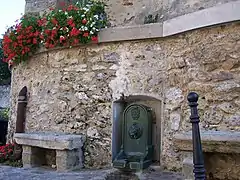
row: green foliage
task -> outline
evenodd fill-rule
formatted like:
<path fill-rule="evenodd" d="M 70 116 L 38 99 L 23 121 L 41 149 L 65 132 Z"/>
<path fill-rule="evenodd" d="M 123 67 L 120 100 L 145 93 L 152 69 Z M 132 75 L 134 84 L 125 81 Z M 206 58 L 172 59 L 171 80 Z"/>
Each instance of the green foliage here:
<path fill-rule="evenodd" d="M 8 160 L 2 163 L 2 164 L 7 166 L 18 167 L 23 167 L 22 160 Z"/>
<path fill-rule="evenodd" d="M 150 15 L 146 16 L 145 15 L 144 24 L 157 23 L 159 18 L 157 13 L 154 17 L 151 13 Z"/>
<path fill-rule="evenodd" d="M 11 81 L 9 81 L 11 77 L 11 76 L 10 72 L 8 68 L 8 64 L 4 62 L 3 61 L 4 54 L 3 53 L 2 45 L 2 41 L 0 38 L 0 85 L 3 84 L 7 84 Z"/>
<path fill-rule="evenodd" d="M 0 110 L 0 118 L 5 119 L 3 120 L 8 120 L 9 118 L 9 108 L 5 108 L 5 109 Z"/>

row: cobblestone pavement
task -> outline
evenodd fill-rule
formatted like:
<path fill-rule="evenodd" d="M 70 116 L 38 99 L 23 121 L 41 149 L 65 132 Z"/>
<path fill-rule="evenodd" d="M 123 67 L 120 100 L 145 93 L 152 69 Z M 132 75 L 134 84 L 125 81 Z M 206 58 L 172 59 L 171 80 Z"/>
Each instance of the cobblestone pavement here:
<path fill-rule="evenodd" d="M 117 171 L 113 170 L 99 170 L 87 171 L 87 170 L 72 172 L 64 172 L 66 173 L 53 171 L 42 169 L 34 168 L 30 169 L 22 168 L 17 168 L 6 166 L 0 166 L 0 180 L 182 180 L 182 177 L 180 175 L 171 173 L 163 172 L 159 172 L 143 173 L 138 175 L 140 176 L 131 177 L 127 176 L 129 177 L 119 175 L 119 173 L 114 173 Z"/>
<path fill-rule="evenodd" d="M 42 169 L 35 168 L 29 169 L 21 168 L 17 168 L 6 166 L 1 166 L 0 169 L 0 180 L 104 180 L 106 175 L 111 171 L 107 170 L 103 170 L 89 171 L 73 172 L 59 173 L 59 172 Z"/>

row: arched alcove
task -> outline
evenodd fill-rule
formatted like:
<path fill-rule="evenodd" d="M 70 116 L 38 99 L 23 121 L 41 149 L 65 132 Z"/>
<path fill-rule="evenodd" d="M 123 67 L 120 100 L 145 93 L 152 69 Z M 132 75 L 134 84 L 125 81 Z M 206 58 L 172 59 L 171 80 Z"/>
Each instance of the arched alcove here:
<path fill-rule="evenodd" d="M 112 118 L 113 120 L 113 128 L 112 137 L 113 143 L 112 147 L 113 155 L 113 157 L 115 153 L 114 146 L 117 144 L 121 145 L 120 144 L 122 133 L 122 129 L 121 127 L 122 125 L 120 121 L 117 121 L 117 119 L 121 119 L 124 110 L 128 105 L 133 103 L 136 104 L 140 104 L 145 106 L 151 108 L 153 116 L 152 129 L 152 142 L 154 146 L 153 158 L 153 162 L 157 164 L 158 165 L 160 165 L 161 154 L 162 134 L 162 115 L 163 117 L 162 110 L 162 99 L 151 96 L 145 95 L 138 94 L 140 95 L 133 95 L 127 96 L 122 99 L 121 99 L 114 101 L 112 106 L 113 112 Z"/>

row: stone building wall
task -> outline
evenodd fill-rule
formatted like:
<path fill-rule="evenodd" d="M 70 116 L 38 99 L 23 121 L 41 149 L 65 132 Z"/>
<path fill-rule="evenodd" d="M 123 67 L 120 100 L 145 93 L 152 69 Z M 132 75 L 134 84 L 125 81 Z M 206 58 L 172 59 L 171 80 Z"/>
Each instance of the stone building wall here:
<path fill-rule="evenodd" d="M 126 26 L 140 24 L 145 24 L 153 22 L 162 22 L 163 20 L 167 20 L 175 17 L 207 8 L 217 5 L 233 1 L 238 1 L 236 0 L 180 0 L 182 1 L 176 0 L 118 0 L 100 0 L 106 4 L 106 13 L 107 11 L 109 21 L 112 27 L 119 26 Z M 78 0 L 26 0 L 25 13 L 34 12 L 42 12 L 51 7 L 55 7 L 59 2 L 75 2 Z"/>
<path fill-rule="evenodd" d="M 191 130 L 189 122 L 189 111 L 186 98 L 189 91 L 195 91 L 200 95 L 199 108 L 201 119 L 201 129 L 214 130 L 240 131 L 240 51 L 240 23 L 236 23 L 221 26 L 192 31 L 169 37 L 150 40 L 129 41 L 114 43 L 103 43 L 99 45 L 93 45 L 81 46 L 70 49 L 54 50 L 37 54 L 24 65 L 20 65 L 14 68 L 12 81 L 12 119 L 10 126 L 9 139 L 11 139 L 15 125 L 17 92 L 25 85 L 29 88 L 29 102 L 27 108 L 26 131 L 50 131 L 83 134 L 88 138 L 85 147 L 85 166 L 90 167 L 99 167 L 110 166 L 111 160 L 111 105 L 112 101 L 119 99 L 122 94 L 127 97 L 131 95 L 146 95 L 163 101 L 162 111 L 162 130 L 161 165 L 170 170 L 176 170 L 181 168 L 181 153 L 174 150 L 172 139 L 173 135 L 180 132 Z"/>
<path fill-rule="evenodd" d="M 10 86 L 8 85 L 0 85 L 0 108 L 6 108 L 10 107 Z"/>
<path fill-rule="evenodd" d="M 205 9 L 219 5 L 230 2 L 236 1 L 238 0 L 180 0 L 182 1 L 176 0 L 162 0 L 163 4 L 163 12 L 164 20 L 171 19 L 178 16 L 183 15 Z"/>

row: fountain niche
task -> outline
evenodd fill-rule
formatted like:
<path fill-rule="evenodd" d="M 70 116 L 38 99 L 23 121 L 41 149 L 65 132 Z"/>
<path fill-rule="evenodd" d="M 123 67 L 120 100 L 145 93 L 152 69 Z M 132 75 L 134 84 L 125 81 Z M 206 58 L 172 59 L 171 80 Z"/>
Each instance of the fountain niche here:
<path fill-rule="evenodd" d="M 135 171 L 142 170 L 148 168 L 151 164 L 156 163 L 159 165 L 160 160 L 161 126 L 161 101 L 151 97 L 147 96 L 129 96 L 129 97 L 121 99 L 117 101 L 113 102 L 113 120 L 112 143 L 112 159 L 113 167 L 125 171 Z"/>

